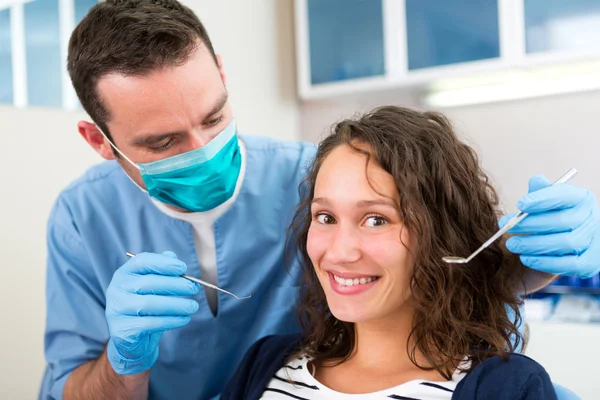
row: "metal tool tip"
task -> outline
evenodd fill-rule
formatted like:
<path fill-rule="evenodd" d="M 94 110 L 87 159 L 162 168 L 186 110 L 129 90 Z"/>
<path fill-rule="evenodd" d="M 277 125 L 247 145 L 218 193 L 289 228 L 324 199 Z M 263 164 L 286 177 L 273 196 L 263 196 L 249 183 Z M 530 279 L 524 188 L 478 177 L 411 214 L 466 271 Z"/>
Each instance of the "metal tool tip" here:
<path fill-rule="evenodd" d="M 463 264 L 467 262 L 467 259 L 462 257 L 452 256 L 447 256 L 442 258 L 443 261 L 450 264 Z"/>

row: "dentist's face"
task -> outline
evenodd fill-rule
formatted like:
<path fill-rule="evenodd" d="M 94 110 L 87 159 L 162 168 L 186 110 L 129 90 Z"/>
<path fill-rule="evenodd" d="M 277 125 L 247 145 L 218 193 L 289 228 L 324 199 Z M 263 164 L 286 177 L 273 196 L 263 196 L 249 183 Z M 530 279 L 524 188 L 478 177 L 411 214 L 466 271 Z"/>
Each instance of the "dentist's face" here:
<path fill-rule="evenodd" d="M 224 129 L 232 121 L 232 111 L 228 101 L 228 95 L 225 85 L 225 76 L 219 60 L 219 66 L 204 45 L 200 45 L 187 61 L 181 65 L 156 70 L 142 76 L 133 76 L 114 73 L 103 77 L 98 81 L 97 90 L 110 115 L 107 124 L 114 143 L 125 155 L 135 163 L 145 163 L 159 160 L 196 149 L 205 145 Z M 114 158 L 112 149 L 94 124 L 87 122 L 79 122 L 79 131 L 101 156 L 107 159 Z M 138 170 L 122 158 L 117 158 L 122 167 L 139 186 L 145 187 Z"/>
<path fill-rule="evenodd" d="M 410 243 L 409 232 L 404 228 L 398 208 L 399 195 L 393 177 L 380 167 L 372 157 L 367 167 L 366 156 L 353 150 L 344 144 L 333 150 L 323 162 L 316 180 L 314 197 L 311 208 L 312 221 L 308 234 L 307 250 L 326 296 L 330 310 L 338 320 L 357 323 L 392 317 L 396 313 L 402 313 L 407 310 L 410 294 L 409 285 L 412 269 L 412 259 L 407 247 Z"/>

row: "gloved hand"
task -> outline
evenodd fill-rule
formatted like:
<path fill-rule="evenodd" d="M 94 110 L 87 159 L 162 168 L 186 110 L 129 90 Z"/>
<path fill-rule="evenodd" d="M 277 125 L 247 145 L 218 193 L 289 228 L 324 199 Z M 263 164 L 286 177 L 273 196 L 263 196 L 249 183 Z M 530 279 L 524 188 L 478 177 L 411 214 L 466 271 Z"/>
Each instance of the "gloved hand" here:
<path fill-rule="evenodd" d="M 173 252 L 165 252 L 161 254 L 145 253 L 135 256 L 116 271 L 106 292 L 106 315 L 110 336 L 107 351 L 107 356 L 114 370 L 119 374 L 137 374 L 150 368 L 158 357 L 158 345 L 163 332 L 184 326 L 191 320 L 189 315 L 197 312 L 199 305 L 195 300 L 178 297 L 196 295 L 200 289 L 199 285 L 179 276 L 185 272 L 187 268 L 183 262 L 177 259 Z"/>
<path fill-rule="evenodd" d="M 569 184 L 559 184 L 554 186 L 544 177 L 539 175 L 531 178 L 529 182 L 529 193 L 518 201 L 518 209 L 531 214 L 508 232 L 511 233 L 528 235 L 512 237 L 506 243 L 508 250 L 521 256 L 521 262 L 530 268 L 552 274 L 569 275 L 581 278 L 588 278 L 600 273 L 600 209 L 594 195 L 588 190 Z M 503 216 L 499 223 L 501 228 L 514 214 Z"/>

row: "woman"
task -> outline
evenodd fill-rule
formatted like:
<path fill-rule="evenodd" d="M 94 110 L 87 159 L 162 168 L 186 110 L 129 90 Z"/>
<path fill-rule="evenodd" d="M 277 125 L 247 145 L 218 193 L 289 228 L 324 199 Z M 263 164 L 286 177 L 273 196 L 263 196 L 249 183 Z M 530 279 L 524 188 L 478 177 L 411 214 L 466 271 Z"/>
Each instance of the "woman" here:
<path fill-rule="evenodd" d="M 523 340 L 516 326 L 520 321 L 518 293 L 525 291 L 518 260 L 497 241 L 467 265 L 445 265 L 443 255 L 468 255 L 497 230 L 498 199 L 471 148 L 458 140 L 448 121 L 441 114 L 385 106 L 359 118 L 336 124 L 331 135 L 320 144 L 312 169 L 306 181 L 306 195 L 296 215 L 293 227 L 305 273 L 305 284 L 300 306 L 302 334 L 295 336 L 273 336 L 262 339 L 251 348 L 223 394 L 223 398 L 242 399 L 451 399 L 555 399 L 556 395 L 546 371 L 532 360 L 513 353 Z"/>

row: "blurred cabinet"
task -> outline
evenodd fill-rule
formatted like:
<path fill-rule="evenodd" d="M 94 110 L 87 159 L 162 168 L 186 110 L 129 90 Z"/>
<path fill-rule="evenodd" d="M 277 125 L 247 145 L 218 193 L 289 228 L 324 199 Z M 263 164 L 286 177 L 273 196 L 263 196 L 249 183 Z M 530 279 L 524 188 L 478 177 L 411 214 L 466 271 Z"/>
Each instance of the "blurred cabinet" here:
<path fill-rule="evenodd" d="M 303 99 L 321 98 L 373 90 L 424 85 L 436 79 L 470 75 L 482 72 L 506 70 L 510 68 L 596 58 L 600 58 L 600 0 L 454 0 L 450 1 L 428 0 L 295 0 L 298 91 Z"/>
<path fill-rule="evenodd" d="M 600 0 L 524 0 L 524 5 L 526 48 L 527 53 L 534 53 L 558 51 L 582 51 L 593 50 L 600 45 Z"/>
<path fill-rule="evenodd" d="M 315 84 L 384 75 L 384 48 L 382 4 L 381 0 L 308 0 L 307 5 L 310 60 L 311 84 Z"/>
<path fill-rule="evenodd" d="M 67 46 L 71 32 L 98 0 L 9 0 L 0 5 L 0 104 L 11 104 L 21 107 L 33 106 L 50 107 L 78 108 L 79 104 L 66 71 Z"/>
<path fill-rule="evenodd" d="M 85 16 L 88 12 L 99 0 L 74 0 L 74 8 L 75 24 L 77 25 Z"/>
<path fill-rule="evenodd" d="M 40 106 L 60 107 L 62 102 L 61 67 L 59 12 L 59 0 L 37 0 L 24 4 L 25 55 L 27 75 L 27 97 L 29 105 Z"/>
<path fill-rule="evenodd" d="M 458 0 L 450 1 L 428 0 L 406 0 L 406 35 L 408 66 L 410 70 L 496 58 L 500 58 L 500 48 L 498 0 Z"/>
<path fill-rule="evenodd" d="M 13 103 L 13 83 L 12 62 L 11 39 L 10 30 L 11 32 L 10 15 L 10 14 L 8 9 L 0 10 L 0 103 Z"/>

